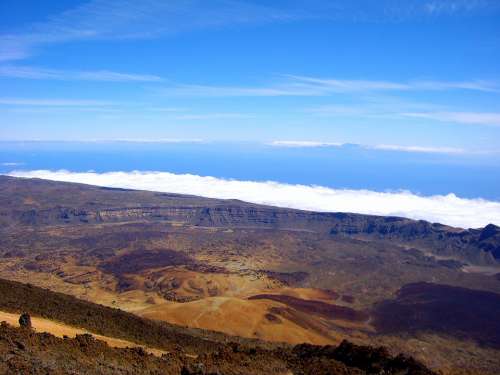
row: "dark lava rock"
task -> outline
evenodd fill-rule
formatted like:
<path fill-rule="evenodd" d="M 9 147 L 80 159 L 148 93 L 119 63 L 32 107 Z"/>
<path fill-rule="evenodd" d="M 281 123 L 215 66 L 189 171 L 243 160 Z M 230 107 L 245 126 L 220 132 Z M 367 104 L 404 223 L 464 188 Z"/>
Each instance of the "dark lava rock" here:
<path fill-rule="evenodd" d="M 443 334 L 463 340 L 472 340 L 484 346 L 500 349 L 500 322 L 497 315 L 500 310 L 500 294 L 492 292 L 476 290 L 448 285 L 419 282 L 404 285 L 397 293 L 396 298 L 383 301 L 377 304 L 372 311 L 373 323 L 378 333 L 389 334 L 427 332 L 434 332 Z"/>
<path fill-rule="evenodd" d="M 328 345 L 326 346 L 318 346 L 307 344 L 299 344 L 294 347 L 293 353 L 304 360 L 314 358 L 327 358 L 340 362 L 349 367 L 359 369 L 369 374 L 395 374 L 418 375 L 433 375 L 435 373 L 413 358 L 402 355 L 392 357 L 385 347 L 374 347 L 357 345 L 345 340 L 337 347 Z"/>
<path fill-rule="evenodd" d="M 20 327 L 30 329 L 32 328 L 31 318 L 29 314 L 28 313 L 24 313 L 20 316 L 19 321 L 19 323 Z"/>

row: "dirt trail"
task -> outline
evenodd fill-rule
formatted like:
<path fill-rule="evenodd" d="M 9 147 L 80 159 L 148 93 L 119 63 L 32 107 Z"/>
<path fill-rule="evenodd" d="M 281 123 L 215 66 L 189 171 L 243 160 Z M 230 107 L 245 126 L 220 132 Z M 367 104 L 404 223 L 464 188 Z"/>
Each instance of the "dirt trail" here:
<path fill-rule="evenodd" d="M 54 321 L 48 319 L 32 316 L 31 319 L 32 325 L 35 331 L 40 332 L 45 332 L 61 338 L 64 336 L 73 337 L 82 334 L 90 334 L 97 339 L 106 342 L 109 346 L 118 348 L 135 347 L 142 347 L 147 352 L 159 356 L 168 352 L 157 349 L 146 347 L 133 342 L 97 334 L 84 329 L 78 328 Z M 0 311 L 0 321 L 5 321 L 9 324 L 16 327 L 19 326 L 19 314 L 14 314 Z"/>

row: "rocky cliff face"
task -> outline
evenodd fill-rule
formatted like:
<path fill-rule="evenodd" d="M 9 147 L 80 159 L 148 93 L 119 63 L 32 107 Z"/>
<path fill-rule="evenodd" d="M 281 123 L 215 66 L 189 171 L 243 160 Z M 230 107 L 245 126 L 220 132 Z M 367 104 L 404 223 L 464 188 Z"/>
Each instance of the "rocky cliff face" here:
<path fill-rule="evenodd" d="M 411 245 L 415 242 L 437 250 L 440 254 L 449 255 L 457 251 L 464 257 L 478 256 L 482 253 L 487 254 L 486 258 L 500 260 L 500 228 L 491 224 L 482 229 L 472 229 L 466 230 L 424 221 L 418 221 L 397 217 L 386 217 L 344 213 L 322 213 L 272 207 L 252 204 L 231 200 L 221 200 L 179 195 L 95 187 L 85 185 L 35 180 L 22 179 L 0 176 L 0 223 L 7 225 L 41 225 L 143 221 L 175 222 L 198 226 L 217 227 L 244 227 L 278 229 L 327 233 L 333 236 L 366 237 L 373 239 L 390 239 Z"/>
<path fill-rule="evenodd" d="M 474 234 L 471 239 L 471 242 L 481 249 L 492 254 L 496 259 L 500 259 L 500 227 L 496 226 L 492 224 L 490 224 L 480 230 L 474 231 Z"/>

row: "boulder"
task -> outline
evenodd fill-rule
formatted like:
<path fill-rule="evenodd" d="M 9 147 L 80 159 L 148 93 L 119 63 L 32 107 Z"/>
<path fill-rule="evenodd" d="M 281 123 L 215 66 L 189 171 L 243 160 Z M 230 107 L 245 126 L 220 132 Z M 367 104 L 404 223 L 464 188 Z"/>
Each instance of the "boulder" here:
<path fill-rule="evenodd" d="M 19 320 L 19 324 L 21 328 L 26 328 L 31 329 L 32 327 L 31 318 L 29 314 L 25 312 L 26 313 L 21 314 Z"/>

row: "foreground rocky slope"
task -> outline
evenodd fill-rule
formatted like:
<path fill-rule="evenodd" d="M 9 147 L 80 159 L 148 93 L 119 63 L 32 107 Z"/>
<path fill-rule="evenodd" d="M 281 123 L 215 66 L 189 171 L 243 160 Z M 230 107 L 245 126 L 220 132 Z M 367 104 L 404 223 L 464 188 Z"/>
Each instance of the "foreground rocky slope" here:
<path fill-rule="evenodd" d="M 44 317 L 69 323 L 121 338 L 132 338 L 137 342 L 155 346 L 165 350 L 161 356 L 150 354 L 142 347 L 114 348 L 88 334 L 80 334 L 73 338 L 58 338 L 48 333 L 35 332 L 28 326 L 15 329 L 4 322 L 0 323 L 0 373 L 61 374 L 270 374 L 361 374 L 370 373 L 432 375 L 432 371 L 413 359 L 402 355 L 393 358 L 386 349 L 354 345 L 346 341 L 337 347 L 329 346 L 299 345 L 292 347 L 285 345 L 276 345 L 224 336 L 216 333 L 196 331 L 143 319 L 121 311 L 79 300 L 73 297 L 18 283 L 0 280 L 0 309 L 30 311 Z M 23 314 L 19 322 L 29 320 L 28 314 Z"/>
<path fill-rule="evenodd" d="M 178 374 L 186 375 L 219 374 L 266 374 L 357 375 L 382 373 L 386 374 L 433 375 L 434 373 L 413 359 L 402 356 L 392 357 L 382 348 L 359 347 L 346 342 L 336 348 L 330 347 L 299 346 L 287 351 L 277 350 L 271 352 L 258 349 L 247 350 L 234 346 L 227 346 L 212 354 L 191 358 L 178 353 L 168 353 L 159 358 L 139 348 L 112 348 L 88 335 L 78 335 L 74 338 L 61 339 L 46 333 L 37 333 L 21 328 L 13 328 L 0 322 L 0 374 L 17 374 L 21 373 L 38 374 Z"/>
<path fill-rule="evenodd" d="M 495 311 L 500 310 L 500 269 L 497 257 L 499 232 L 496 226 L 467 230 L 401 218 L 335 213 L 317 213 L 181 195 L 105 188 L 77 184 L 0 177 L 0 278 L 23 281 L 112 307 L 116 307 L 142 317 L 269 342 L 306 343 L 339 345 L 344 338 L 360 344 L 385 344 L 390 348 L 398 348 L 437 369 L 469 368 L 494 373 L 500 371 L 499 329 Z M 199 335 L 202 329 L 188 334 Z"/>

